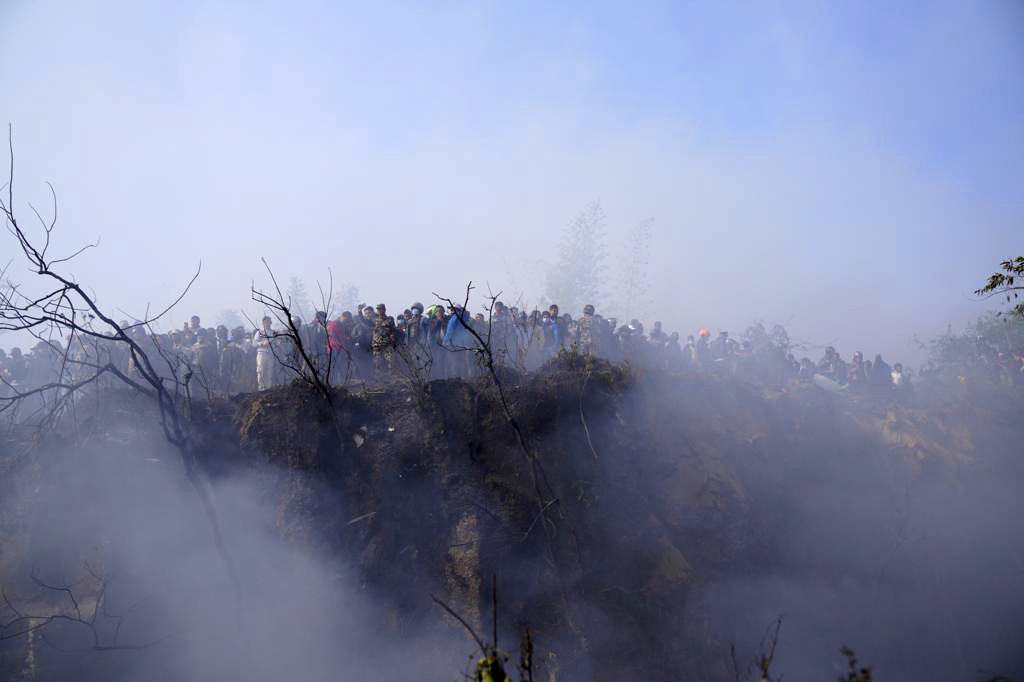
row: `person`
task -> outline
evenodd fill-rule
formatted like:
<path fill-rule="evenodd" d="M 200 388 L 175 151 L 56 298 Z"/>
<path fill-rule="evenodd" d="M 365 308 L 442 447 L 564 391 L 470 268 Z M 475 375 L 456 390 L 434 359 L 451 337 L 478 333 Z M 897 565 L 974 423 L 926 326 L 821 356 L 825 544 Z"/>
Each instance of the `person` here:
<path fill-rule="evenodd" d="M 912 390 L 909 373 L 905 372 L 902 364 L 897 362 L 893 366 L 890 376 L 893 389 L 898 399 L 902 402 L 908 399 Z"/>
<path fill-rule="evenodd" d="M 261 321 L 263 327 L 254 334 L 252 344 L 256 348 L 257 354 L 256 358 L 257 380 L 257 390 L 262 391 L 272 388 L 275 378 L 275 369 L 277 364 L 272 345 L 274 341 L 275 334 L 272 329 L 272 319 L 268 316 L 264 316 Z"/>
<path fill-rule="evenodd" d="M 882 358 L 881 354 L 876 354 L 870 375 L 870 382 L 874 390 L 880 393 L 888 392 L 892 387 L 892 369 Z"/>
<path fill-rule="evenodd" d="M 516 343 L 517 339 L 514 328 L 515 322 L 510 311 L 501 301 L 496 301 L 491 321 L 490 336 L 490 344 L 496 364 L 503 367 L 508 361 L 516 362 L 518 352 Z M 484 331 L 482 335 L 486 338 L 486 325 L 484 325 Z"/>
<path fill-rule="evenodd" d="M 192 315 L 187 329 L 195 335 L 201 327 L 201 323 L 199 315 Z M 122 325 L 126 326 L 128 322 L 122 322 Z"/>
<path fill-rule="evenodd" d="M 846 385 L 848 378 L 848 370 L 847 363 L 843 360 L 838 352 L 836 352 L 833 363 L 834 380 L 841 385 Z"/>
<path fill-rule="evenodd" d="M 595 318 L 595 307 L 591 304 L 586 304 L 583 309 L 583 315 L 578 321 L 576 325 L 575 340 L 575 344 L 581 353 L 586 354 L 592 354 L 596 352 L 596 338 L 599 332 Z"/>
<path fill-rule="evenodd" d="M 712 359 L 717 361 L 724 360 L 731 354 L 731 346 L 728 331 L 720 331 L 719 336 L 711 343 L 709 348 Z"/>
<path fill-rule="evenodd" d="M 540 313 L 539 320 L 544 337 L 543 349 L 545 358 L 554 354 L 557 342 L 557 332 L 552 322 L 551 315 L 549 310 L 545 310 Z"/>
<path fill-rule="evenodd" d="M 468 376 L 472 364 L 471 351 L 475 345 L 473 334 L 468 330 L 473 323 L 470 313 L 460 305 L 455 304 L 451 309 L 451 314 L 449 318 L 443 340 L 443 345 L 453 352 L 448 356 L 450 367 L 450 376 Z"/>
<path fill-rule="evenodd" d="M 196 337 L 196 341 L 191 350 L 192 370 L 198 372 L 198 379 L 201 387 L 205 390 L 219 389 L 219 355 L 215 338 L 215 334 L 211 335 L 207 329 L 199 328 Z"/>
<path fill-rule="evenodd" d="M 444 346 L 444 339 L 446 335 L 449 319 L 446 315 L 444 306 L 440 304 L 434 304 L 427 308 L 424 314 L 424 345 L 430 365 L 430 376 L 435 379 L 448 377 L 448 363 L 450 354 L 446 350 Z"/>
<path fill-rule="evenodd" d="M 795 356 L 791 351 L 785 354 L 784 375 L 783 380 L 787 382 L 798 377 L 800 369 L 800 363 L 796 360 Z"/>
<path fill-rule="evenodd" d="M 709 330 L 705 328 L 701 328 L 698 333 L 698 339 L 695 346 L 697 366 L 706 370 L 708 365 L 712 359 L 709 340 L 710 336 Z"/>
<path fill-rule="evenodd" d="M 328 338 L 327 345 L 328 351 L 327 360 L 328 378 L 333 383 L 340 381 L 342 377 L 347 376 L 348 368 L 348 333 L 344 318 L 340 315 L 338 318 L 327 323 L 326 330 Z"/>
<path fill-rule="evenodd" d="M 416 302 L 410 306 L 409 313 L 406 319 L 406 341 L 409 346 L 421 346 L 426 335 L 425 321 L 423 316 L 424 308 L 422 303 Z"/>
<path fill-rule="evenodd" d="M 848 380 L 848 369 L 845 361 L 843 361 L 834 347 L 830 345 L 826 347 L 824 356 L 819 362 L 817 366 L 818 373 L 839 384 L 846 384 Z"/>
<path fill-rule="evenodd" d="M 679 333 L 674 331 L 670 334 L 661 350 L 662 362 L 662 366 L 670 372 L 675 373 L 683 371 L 686 366 L 685 357 L 681 346 L 679 342 L 680 337 Z"/>
<path fill-rule="evenodd" d="M 232 338 L 231 334 L 225 325 L 218 325 L 216 332 L 218 357 L 217 361 L 217 369 L 218 383 L 220 390 L 227 392 L 240 390 L 240 371 L 245 361 L 245 353 Z"/>
<path fill-rule="evenodd" d="M 810 358 L 805 357 L 800 360 L 800 368 L 798 372 L 797 379 L 802 383 L 808 383 L 812 382 L 817 369 L 814 363 Z"/>
<path fill-rule="evenodd" d="M 10 381 L 16 384 L 25 380 L 28 374 L 28 363 L 20 347 L 12 347 L 9 356 L 7 364 L 7 374 Z"/>
<path fill-rule="evenodd" d="M 548 317 L 551 328 L 551 335 L 550 337 L 553 350 L 555 351 L 566 343 L 566 330 L 564 326 L 564 322 L 559 318 L 559 306 L 556 304 L 551 304 L 548 309 Z"/>
<path fill-rule="evenodd" d="M 853 356 L 847 371 L 847 383 L 851 390 L 856 392 L 864 390 L 867 386 L 867 378 L 862 351 L 856 351 Z"/>
<path fill-rule="evenodd" d="M 694 335 L 688 335 L 685 346 L 683 349 L 684 360 L 687 366 L 694 368 L 699 367 L 699 357 L 696 345 L 696 341 Z"/>
<path fill-rule="evenodd" d="M 663 330 L 662 321 L 655 321 L 654 326 L 649 336 L 651 343 L 660 349 L 668 340 L 668 335 Z"/>
<path fill-rule="evenodd" d="M 643 350 L 645 339 L 643 327 L 641 323 L 636 319 L 631 319 L 628 325 L 623 325 L 619 330 L 619 344 L 624 355 L 634 361 L 638 359 L 639 355 Z"/>
<path fill-rule="evenodd" d="M 386 314 L 386 305 L 381 303 L 376 306 L 376 319 L 374 324 L 371 345 L 371 349 L 373 353 L 374 366 L 379 378 L 385 373 L 389 372 L 392 366 L 393 354 L 397 344 L 397 332 L 394 320 Z"/>
<path fill-rule="evenodd" d="M 372 309 L 367 306 L 359 305 L 358 314 L 353 318 L 349 335 L 349 341 L 354 370 L 360 378 L 366 381 L 369 377 L 371 362 L 373 323 L 372 325 Z"/>

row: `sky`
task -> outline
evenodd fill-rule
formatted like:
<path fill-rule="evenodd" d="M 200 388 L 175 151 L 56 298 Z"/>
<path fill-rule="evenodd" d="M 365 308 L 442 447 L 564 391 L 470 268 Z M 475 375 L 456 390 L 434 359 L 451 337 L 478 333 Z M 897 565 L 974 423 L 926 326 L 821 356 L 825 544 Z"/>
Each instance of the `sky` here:
<path fill-rule="evenodd" d="M 739 331 L 754 320 L 783 323 L 811 349 L 834 342 L 842 354 L 882 352 L 890 360 L 920 360 L 914 341 L 957 327 L 992 307 L 970 295 L 1002 259 L 1024 253 L 1024 5 L 1012 1 L 873 3 L 617 3 L 63 2 L 0 0 L 0 116 L 14 126 L 16 208 L 27 224 L 28 202 L 44 210 L 51 181 L 59 199 L 57 248 L 67 252 L 98 238 L 101 244 L 69 267 L 105 304 L 135 318 L 174 299 L 201 261 L 203 273 L 167 324 L 179 324 L 195 311 L 212 323 L 225 308 L 255 311 L 249 285 L 266 285 L 263 256 L 279 277 L 355 283 L 365 301 L 401 308 L 437 293 L 458 297 L 469 280 L 540 301 L 562 228 L 590 201 L 599 200 L 606 213 L 613 262 L 631 226 L 653 218 L 650 307 L 637 312 L 685 335 L 701 327 Z M 15 254 L 10 241 L 0 248 L 3 263 Z"/>

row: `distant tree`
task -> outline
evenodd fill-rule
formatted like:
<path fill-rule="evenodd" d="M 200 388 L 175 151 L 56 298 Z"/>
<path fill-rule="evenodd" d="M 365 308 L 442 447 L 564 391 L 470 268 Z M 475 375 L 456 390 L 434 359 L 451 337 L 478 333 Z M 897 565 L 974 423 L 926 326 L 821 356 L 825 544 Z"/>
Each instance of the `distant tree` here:
<path fill-rule="evenodd" d="M 339 316 L 344 311 L 353 311 L 357 308 L 359 301 L 359 287 L 353 284 L 350 283 L 346 284 L 342 284 L 332 297 L 329 314 L 335 317 Z"/>
<path fill-rule="evenodd" d="M 921 347 L 927 350 L 930 362 L 940 365 L 954 365 L 966 363 L 988 349 L 994 352 L 1010 352 L 1024 346 L 1024 317 L 1016 314 L 1008 316 L 989 312 L 967 325 L 963 331 L 955 333 L 950 325 L 944 334 L 926 343 L 922 343 Z"/>
<path fill-rule="evenodd" d="M 218 323 L 223 325 L 230 329 L 240 326 L 245 326 L 246 324 L 244 320 L 237 310 L 233 309 L 223 309 L 216 318 Z"/>
<path fill-rule="evenodd" d="M 1004 294 L 1007 302 L 1019 300 L 1019 293 L 1024 290 L 1024 256 L 1019 256 L 1000 262 L 1000 270 L 990 275 L 985 286 L 976 290 L 975 294 L 987 298 Z M 1015 304 L 1009 309 L 1010 314 L 1019 317 L 1024 317 L 1024 302 Z"/>
<path fill-rule="evenodd" d="M 285 292 L 285 296 L 289 299 L 288 306 L 293 313 L 298 315 L 306 322 L 310 321 L 313 317 L 313 306 L 305 285 L 302 279 L 294 276 L 289 279 Z"/>
<path fill-rule="evenodd" d="M 603 281 L 607 271 L 606 217 L 599 201 L 594 201 L 587 205 L 564 229 L 558 248 L 558 259 L 547 275 L 547 296 L 553 302 L 558 304 L 563 312 L 568 312 L 575 316 L 580 314 L 583 306 L 589 303 L 599 304 L 603 290 Z"/>
<path fill-rule="evenodd" d="M 616 315 L 626 319 L 635 318 L 642 319 L 649 316 L 651 304 L 650 295 L 651 282 L 649 271 L 653 234 L 653 217 L 639 222 L 629 230 L 621 250 L 621 257 L 617 261 L 616 291 L 613 300 Z"/>

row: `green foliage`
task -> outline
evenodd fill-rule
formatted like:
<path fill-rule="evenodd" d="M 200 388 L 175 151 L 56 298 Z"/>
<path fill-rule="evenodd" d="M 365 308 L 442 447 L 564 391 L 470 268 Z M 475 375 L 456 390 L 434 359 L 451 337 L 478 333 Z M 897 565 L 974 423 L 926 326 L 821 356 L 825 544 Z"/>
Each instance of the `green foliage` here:
<path fill-rule="evenodd" d="M 1019 300 L 1019 293 L 1024 290 L 1024 285 L 1018 283 L 1024 276 L 1024 255 L 1000 262 L 1000 270 L 989 276 L 985 285 L 974 292 L 978 295 L 985 297 L 1004 295 L 1008 303 Z M 1024 302 L 1013 304 L 1009 310 L 1010 314 L 1020 318 L 1024 316 Z"/>
<path fill-rule="evenodd" d="M 969 324 L 963 332 L 954 333 L 951 327 L 942 335 L 928 343 L 929 359 L 936 364 L 945 365 L 954 365 L 967 362 L 976 357 L 980 351 L 979 344 L 983 344 L 998 352 L 1024 347 L 1024 317 L 1018 315 L 1004 316 L 997 313 L 988 313 Z"/>

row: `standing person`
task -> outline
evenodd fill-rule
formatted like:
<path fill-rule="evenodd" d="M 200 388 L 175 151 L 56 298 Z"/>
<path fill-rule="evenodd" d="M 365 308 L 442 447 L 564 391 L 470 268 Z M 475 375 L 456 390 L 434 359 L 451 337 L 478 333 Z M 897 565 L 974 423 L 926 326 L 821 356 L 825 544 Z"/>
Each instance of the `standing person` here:
<path fill-rule="evenodd" d="M 516 339 L 514 328 L 515 321 L 508 309 L 501 301 L 496 301 L 494 307 L 490 327 L 490 337 L 489 341 L 496 363 L 502 367 L 508 360 L 515 361 L 517 352 L 515 343 Z M 487 338 L 486 323 L 482 337 Z"/>
<path fill-rule="evenodd" d="M 241 390 L 237 380 L 240 368 L 244 361 L 244 353 L 230 338 L 230 333 L 226 326 L 219 325 L 216 332 L 218 355 L 218 373 L 220 389 L 228 393 Z"/>
<path fill-rule="evenodd" d="M 409 309 L 409 314 L 405 322 L 405 345 L 404 356 L 411 365 L 411 369 L 418 374 L 430 368 L 425 341 L 428 333 L 423 314 L 423 305 L 416 301 Z"/>
<path fill-rule="evenodd" d="M 651 343 L 655 345 L 658 350 L 668 342 L 668 335 L 663 330 L 662 321 L 655 321 L 654 326 L 649 335 Z"/>
<path fill-rule="evenodd" d="M 847 383 L 852 391 L 856 392 L 865 389 L 867 385 L 867 378 L 862 351 L 856 351 L 853 356 L 851 362 L 848 366 L 847 371 Z"/>
<path fill-rule="evenodd" d="M 303 321 L 297 314 L 292 314 L 291 319 L 291 327 L 295 330 L 293 335 L 291 329 L 286 329 L 287 334 L 282 339 L 287 348 L 282 359 L 289 367 L 297 369 L 301 372 L 305 372 L 306 368 L 302 355 L 303 351 L 308 355 L 310 347 L 307 330 Z M 285 368 L 283 367 L 279 369 L 283 373 Z M 300 343 L 302 348 L 300 352 Z"/>
<path fill-rule="evenodd" d="M 372 309 L 361 305 L 359 314 L 353 318 L 349 341 L 354 367 L 359 377 L 365 381 L 369 380 L 373 323 L 372 319 Z"/>
<path fill-rule="evenodd" d="M 550 304 L 548 311 L 551 327 L 551 337 L 553 345 L 553 350 L 556 354 L 558 349 L 567 343 L 567 331 L 564 321 L 560 318 L 559 311 L 559 306 L 556 304 Z"/>
<path fill-rule="evenodd" d="M 546 357 L 550 357 L 556 353 L 559 344 L 557 324 L 552 319 L 550 310 L 546 310 L 541 313 L 540 320 L 541 325 L 544 335 L 544 353 Z"/>
<path fill-rule="evenodd" d="M 597 338 L 598 338 L 600 331 L 597 327 L 597 322 L 595 318 L 595 307 L 591 304 L 586 304 L 583 309 L 583 315 L 576 323 L 575 344 L 581 353 L 586 354 L 592 354 L 596 353 Z"/>
<path fill-rule="evenodd" d="M 272 319 L 268 316 L 264 316 L 261 322 L 263 327 L 254 334 L 252 343 L 256 350 L 257 390 L 261 391 L 269 389 L 274 385 L 276 364 L 273 347 L 274 333 L 272 329 Z"/>
<path fill-rule="evenodd" d="M 546 311 L 542 314 L 537 310 L 533 310 L 530 315 L 527 322 L 526 339 L 525 366 L 528 371 L 533 371 L 539 368 L 544 362 L 546 358 L 547 336 L 548 330 L 544 320 L 549 315 Z"/>
<path fill-rule="evenodd" d="M 709 329 L 701 328 L 698 333 L 698 339 L 695 345 L 697 363 L 700 368 L 707 369 L 708 365 L 712 360 L 709 341 L 710 337 Z"/>
<path fill-rule="evenodd" d="M 431 366 L 431 378 L 444 378 L 448 377 L 450 354 L 444 346 L 444 340 L 448 323 L 443 306 L 439 304 L 434 304 L 426 310 L 424 322 L 424 347 L 427 352 Z"/>
<path fill-rule="evenodd" d="M 881 354 L 876 354 L 875 359 L 870 371 L 869 380 L 874 390 L 880 393 L 886 393 L 892 389 L 892 369 L 882 358 Z"/>
<path fill-rule="evenodd" d="M 683 371 L 686 367 L 686 360 L 681 346 L 679 342 L 679 332 L 673 332 L 668 336 L 661 353 L 664 368 L 670 372 L 675 373 Z"/>
<path fill-rule="evenodd" d="M 394 350 L 397 344 L 397 330 L 393 319 L 387 316 L 385 304 L 381 303 L 376 306 L 376 319 L 373 330 L 372 341 L 372 348 L 375 370 L 379 378 L 383 378 L 383 375 L 389 372 L 392 366 Z"/>
<path fill-rule="evenodd" d="M 426 332 L 423 313 L 424 309 L 421 303 L 416 302 L 409 308 L 409 314 L 406 318 L 406 339 L 407 343 L 410 347 L 421 346 L 423 342 Z"/>
<path fill-rule="evenodd" d="M 457 304 L 452 307 L 443 340 L 443 345 L 453 353 L 448 356 L 451 376 L 468 376 L 471 365 L 470 357 L 474 346 L 474 338 L 469 329 L 474 323 L 469 312 Z"/>
<path fill-rule="evenodd" d="M 711 355 L 714 360 L 725 360 L 730 354 L 731 349 L 728 331 L 723 330 L 715 340 L 711 342 L 710 347 Z"/>
<path fill-rule="evenodd" d="M 894 363 L 891 373 L 891 383 L 895 394 L 900 402 L 904 403 L 908 402 L 912 392 L 912 385 L 911 387 L 909 372 L 905 372 L 901 363 Z"/>
<path fill-rule="evenodd" d="M 215 332 L 211 335 L 207 329 L 199 328 L 197 335 L 197 339 L 191 350 L 192 371 L 198 370 L 198 379 L 204 390 L 216 390 L 220 388 L 218 380 L 219 368 L 219 355 Z"/>
<path fill-rule="evenodd" d="M 340 317 L 327 323 L 326 330 L 328 337 L 328 351 L 327 360 L 328 378 L 330 382 L 337 383 L 348 374 L 348 333 L 344 319 Z"/>
<path fill-rule="evenodd" d="M 303 342 L 307 349 L 307 354 L 320 376 L 326 379 L 328 346 L 327 315 L 326 311 L 316 311 L 314 319 L 307 327 Z"/>

